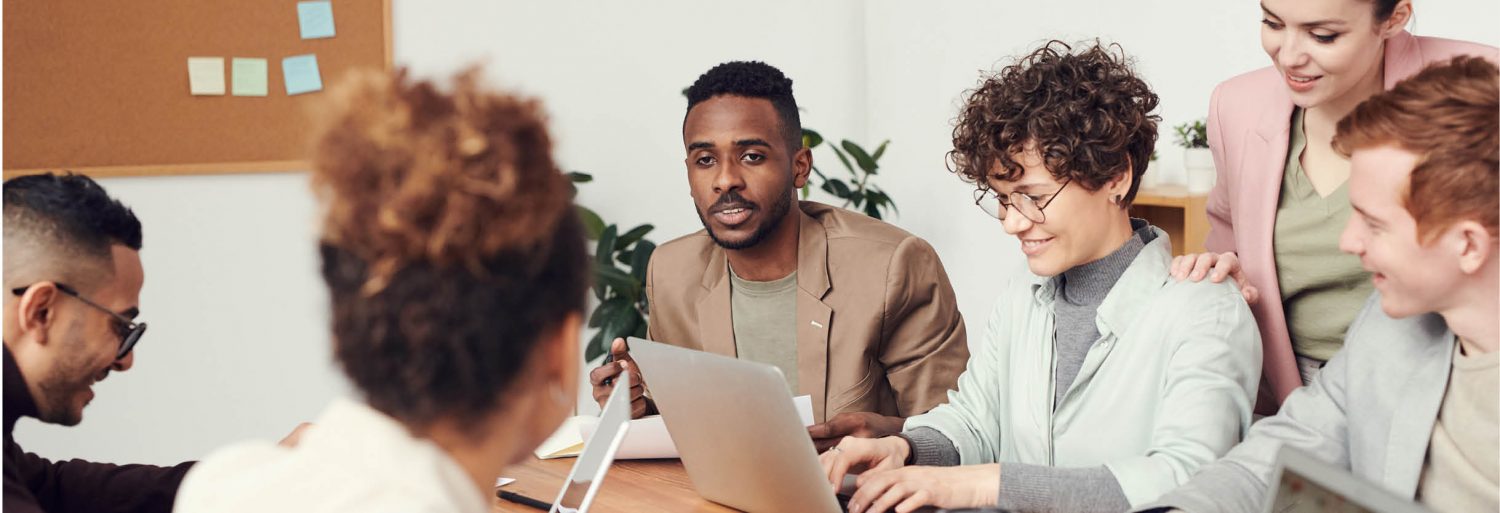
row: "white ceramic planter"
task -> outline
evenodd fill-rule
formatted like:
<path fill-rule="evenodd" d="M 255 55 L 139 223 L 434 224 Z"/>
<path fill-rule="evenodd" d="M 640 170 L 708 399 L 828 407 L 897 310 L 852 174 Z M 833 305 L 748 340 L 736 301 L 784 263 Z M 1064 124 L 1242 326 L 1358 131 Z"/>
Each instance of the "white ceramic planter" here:
<path fill-rule="evenodd" d="M 1215 183 L 1216 174 L 1211 152 L 1206 148 L 1186 148 L 1184 152 L 1184 166 L 1188 191 L 1195 194 L 1204 193 L 1211 191 Z"/>

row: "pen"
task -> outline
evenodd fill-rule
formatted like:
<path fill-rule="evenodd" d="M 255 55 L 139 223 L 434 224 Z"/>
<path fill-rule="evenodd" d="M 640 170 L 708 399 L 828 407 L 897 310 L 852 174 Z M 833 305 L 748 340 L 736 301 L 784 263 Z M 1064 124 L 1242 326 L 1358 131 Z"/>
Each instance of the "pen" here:
<path fill-rule="evenodd" d="M 551 511 L 552 504 L 528 497 L 520 494 L 502 490 L 497 490 L 496 494 L 498 498 L 515 503 L 535 508 L 544 511 Z"/>
<path fill-rule="evenodd" d="M 601 365 L 608 365 L 613 362 L 614 356 L 612 352 L 606 356 Z M 605 387 L 612 386 L 613 381 L 613 377 L 608 377 L 604 379 L 601 382 Z"/>
<path fill-rule="evenodd" d="M 607 365 L 611 363 L 615 360 L 614 354 L 611 347 L 611 350 L 603 361 L 601 365 Z M 613 382 L 613 377 L 608 377 L 601 381 L 601 384 L 605 386 L 612 386 Z M 627 344 L 626 350 L 628 353 L 629 349 Z"/>

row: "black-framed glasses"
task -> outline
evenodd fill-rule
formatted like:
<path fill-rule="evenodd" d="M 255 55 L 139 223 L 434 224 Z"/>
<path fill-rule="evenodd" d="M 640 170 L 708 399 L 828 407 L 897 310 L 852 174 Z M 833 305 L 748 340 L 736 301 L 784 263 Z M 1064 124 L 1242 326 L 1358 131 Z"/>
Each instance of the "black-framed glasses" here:
<path fill-rule="evenodd" d="M 115 360 L 124 359 L 132 350 L 146 330 L 147 326 L 145 322 L 137 322 L 83 296 L 70 286 L 54 282 L 55 287 L 60 291 L 79 300 L 89 306 L 109 314 L 115 320 L 114 329 L 122 341 Z M 22 296 L 31 286 L 12 289 L 13 295 Z"/>
<path fill-rule="evenodd" d="M 1004 220 L 1009 209 L 1013 207 L 1026 218 L 1034 223 L 1040 224 L 1045 223 L 1046 219 L 1044 210 L 1071 182 L 1070 178 L 1061 185 L 1056 191 L 1045 195 L 1029 195 L 1016 191 L 1004 196 L 997 195 L 992 189 L 977 189 L 974 194 L 975 203 L 990 216 L 1000 220 Z"/>

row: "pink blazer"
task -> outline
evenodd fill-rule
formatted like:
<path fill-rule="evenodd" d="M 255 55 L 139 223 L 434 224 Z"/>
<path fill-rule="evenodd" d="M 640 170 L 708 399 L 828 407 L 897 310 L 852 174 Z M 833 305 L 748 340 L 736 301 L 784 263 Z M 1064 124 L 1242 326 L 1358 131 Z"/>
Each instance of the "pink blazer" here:
<path fill-rule="evenodd" d="M 1290 120 L 1294 107 L 1282 77 L 1272 66 L 1237 76 L 1218 85 L 1213 93 L 1208 119 L 1208 139 L 1217 172 L 1217 182 L 1206 204 L 1211 227 L 1205 245 L 1210 252 L 1236 252 L 1248 279 L 1260 292 L 1260 300 L 1251 307 L 1259 326 L 1263 343 L 1263 378 L 1256 410 L 1260 413 L 1275 413 L 1283 399 L 1301 384 L 1281 301 L 1272 245 L 1274 225 L 1289 142 Z M 1388 39 L 1384 57 L 1384 86 L 1387 90 L 1432 62 L 1447 60 L 1456 55 L 1481 55 L 1495 62 L 1500 55 L 1494 47 L 1467 42 L 1416 36 L 1403 32 Z"/>

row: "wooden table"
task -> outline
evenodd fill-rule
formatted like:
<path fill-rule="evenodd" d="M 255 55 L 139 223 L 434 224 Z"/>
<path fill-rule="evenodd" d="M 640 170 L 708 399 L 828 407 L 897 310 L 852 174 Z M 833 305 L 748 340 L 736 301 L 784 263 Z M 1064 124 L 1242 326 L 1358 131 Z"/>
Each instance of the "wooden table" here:
<path fill-rule="evenodd" d="M 601 513 L 655 511 L 678 512 L 727 512 L 736 510 L 702 499 L 696 492 L 679 459 L 615 461 L 607 475 L 589 511 Z M 518 479 L 502 489 L 548 502 L 555 499 L 576 458 L 543 460 L 532 458 L 528 462 L 508 468 L 502 476 Z M 494 511 L 535 513 L 539 510 L 495 498 Z"/>

